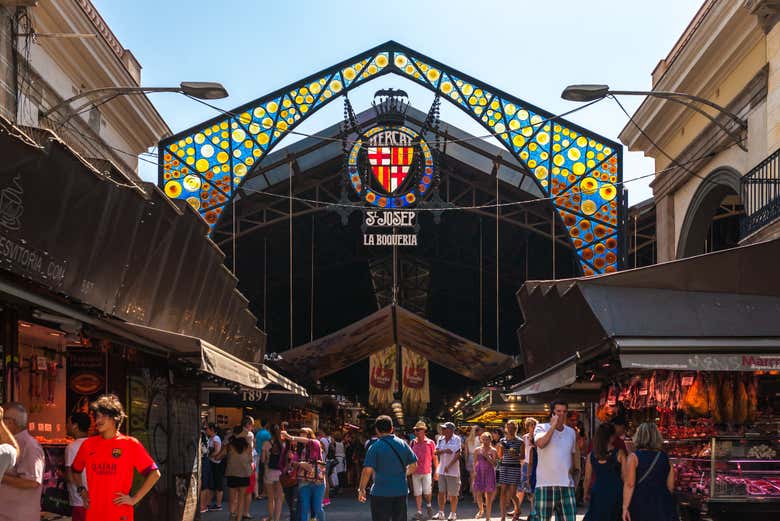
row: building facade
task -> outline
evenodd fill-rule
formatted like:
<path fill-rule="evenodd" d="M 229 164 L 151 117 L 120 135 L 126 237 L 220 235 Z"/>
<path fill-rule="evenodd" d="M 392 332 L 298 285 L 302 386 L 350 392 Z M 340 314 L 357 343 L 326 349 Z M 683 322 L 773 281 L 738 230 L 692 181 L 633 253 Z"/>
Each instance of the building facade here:
<path fill-rule="evenodd" d="M 656 96 L 648 96 L 620 134 L 620 139 L 631 151 L 641 151 L 655 160 L 656 176 L 652 183 L 657 229 L 656 259 L 661 262 L 731 247 L 780 235 L 778 199 L 780 186 L 780 76 L 780 3 L 772 0 L 706 0 L 667 57 L 661 60 L 652 73 L 652 90 L 660 94 L 674 92 L 698 96 L 722 107 L 730 114 L 700 103 L 687 104 Z"/>
<path fill-rule="evenodd" d="M 46 112 L 62 101 L 87 90 L 105 87 L 138 87 L 141 83 L 141 65 L 129 49 L 125 49 L 89 0 L 53 0 L 44 2 L 4 0 L 0 2 L 0 115 L 22 127 L 38 127 L 52 130 L 81 156 L 102 171 L 113 168 L 137 180 L 139 154 L 144 153 L 162 137 L 170 133 L 168 126 L 145 95 L 119 96 L 115 98 L 83 99 L 51 114 Z"/>

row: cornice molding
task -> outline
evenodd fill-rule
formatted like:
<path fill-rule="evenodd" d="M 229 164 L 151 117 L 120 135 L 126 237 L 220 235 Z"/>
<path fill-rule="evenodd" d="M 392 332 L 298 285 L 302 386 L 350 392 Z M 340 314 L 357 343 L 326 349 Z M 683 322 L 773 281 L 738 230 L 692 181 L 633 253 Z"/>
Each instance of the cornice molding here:
<path fill-rule="evenodd" d="M 100 17 L 109 39 L 113 39 L 113 46 L 107 37 L 85 41 L 70 40 L 62 42 L 43 41 L 38 44 L 76 86 L 89 89 L 108 85 L 127 86 L 137 85 L 131 73 L 124 64 L 119 54 L 124 55 L 125 51 Z M 100 108 L 102 113 L 115 132 L 127 141 L 131 151 L 144 150 L 163 136 L 170 134 L 170 129 L 146 95 L 120 97 Z M 36 26 L 49 32 L 89 32 L 97 27 L 82 4 L 92 8 L 95 16 L 99 16 L 90 2 L 85 0 L 77 0 L 77 2 L 58 1 L 34 9 Z M 57 94 L 64 99 L 73 93 L 61 92 Z"/>
<path fill-rule="evenodd" d="M 769 32 L 780 20 L 780 0 L 744 0 L 743 5 L 752 15 L 756 16 L 758 23 L 762 28 L 765 34 Z"/>
<path fill-rule="evenodd" d="M 92 23 L 98 32 L 114 53 L 121 62 L 126 48 L 123 47 L 90 0 L 77 0 L 77 3 L 87 17 Z"/>
<path fill-rule="evenodd" d="M 717 2 L 689 37 L 687 45 L 680 51 L 664 76 L 653 90 L 685 92 L 708 98 L 723 78 L 733 71 L 750 51 L 754 49 L 764 36 L 753 17 L 739 5 L 729 2 Z M 665 142 L 668 136 L 696 114 L 683 107 L 659 98 L 647 97 L 634 114 L 634 119 L 657 142 Z M 653 147 L 644 136 L 629 122 L 620 133 L 619 138 L 631 151 L 648 151 Z"/>

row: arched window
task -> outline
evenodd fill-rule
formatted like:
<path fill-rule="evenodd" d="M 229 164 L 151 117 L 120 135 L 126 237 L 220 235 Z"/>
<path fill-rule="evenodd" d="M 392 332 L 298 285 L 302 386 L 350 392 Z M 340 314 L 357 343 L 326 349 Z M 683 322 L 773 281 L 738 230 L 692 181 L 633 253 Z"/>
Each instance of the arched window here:
<path fill-rule="evenodd" d="M 743 212 L 742 202 L 740 196 L 740 174 L 731 167 L 723 167 L 715 170 L 704 179 L 691 200 L 681 230 L 677 250 L 677 259 L 733 247 L 739 243 L 739 217 Z"/>

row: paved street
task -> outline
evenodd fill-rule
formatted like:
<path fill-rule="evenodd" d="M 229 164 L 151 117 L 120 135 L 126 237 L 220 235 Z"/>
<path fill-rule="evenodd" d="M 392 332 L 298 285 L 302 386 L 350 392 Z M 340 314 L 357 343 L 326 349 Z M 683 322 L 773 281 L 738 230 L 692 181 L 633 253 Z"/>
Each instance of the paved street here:
<path fill-rule="evenodd" d="M 351 496 L 345 496 L 334 498 L 330 505 L 325 509 L 328 521 L 337 521 L 370 520 L 369 508 L 367 504 L 360 504 Z M 465 499 L 459 507 L 459 520 L 468 521 L 475 521 L 476 505 L 469 499 Z M 255 520 L 261 520 L 267 515 L 266 500 L 253 501 L 251 512 Z M 221 521 L 230 519 L 227 509 L 227 502 L 222 512 L 210 512 L 202 516 L 203 521 Z M 415 507 L 414 501 L 410 499 L 409 504 L 409 511 L 410 519 L 414 512 Z M 523 508 L 523 519 L 526 519 L 528 511 L 528 503 L 526 502 Z M 581 521 L 583 517 L 582 509 L 576 520 Z M 288 520 L 286 508 L 283 515 L 283 521 Z M 498 521 L 499 516 L 494 516 L 490 519 Z M 497 512 L 498 501 L 493 506 Z"/>

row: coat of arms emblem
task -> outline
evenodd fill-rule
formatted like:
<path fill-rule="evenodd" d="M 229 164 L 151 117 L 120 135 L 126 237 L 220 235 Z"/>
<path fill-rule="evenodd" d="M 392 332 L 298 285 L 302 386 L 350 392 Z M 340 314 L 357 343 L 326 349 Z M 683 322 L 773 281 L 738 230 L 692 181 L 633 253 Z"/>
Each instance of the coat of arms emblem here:
<path fill-rule="evenodd" d="M 388 89 L 377 91 L 373 104 L 376 115 L 376 125 L 360 133 L 347 154 L 347 174 L 354 190 L 369 205 L 390 209 L 414 206 L 429 192 L 433 180 L 434 162 L 431 150 L 421 134 L 406 125 L 406 114 L 408 107 L 408 96 L 404 91 Z"/>

